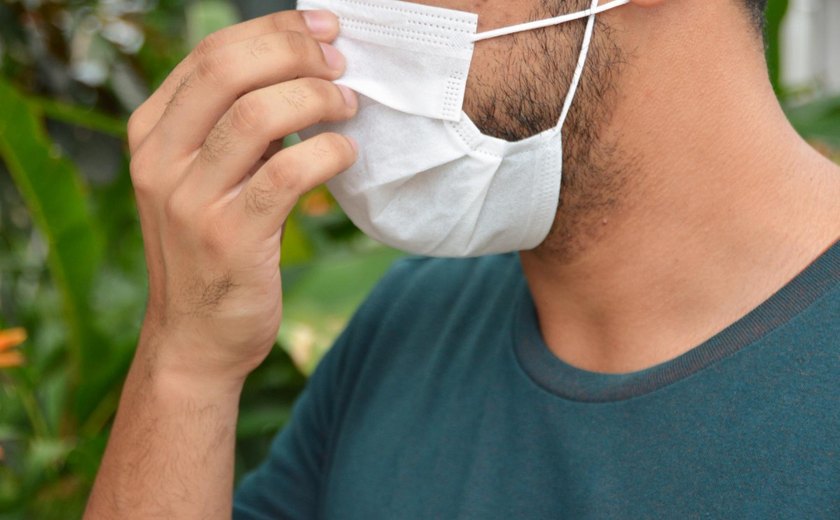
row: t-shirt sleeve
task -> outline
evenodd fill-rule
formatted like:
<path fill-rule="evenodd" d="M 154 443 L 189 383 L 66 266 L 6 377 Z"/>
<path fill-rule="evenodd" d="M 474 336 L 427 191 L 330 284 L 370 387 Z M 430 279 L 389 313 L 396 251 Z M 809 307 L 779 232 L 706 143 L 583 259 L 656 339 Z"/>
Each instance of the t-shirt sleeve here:
<path fill-rule="evenodd" d="M 329 358 L 325 357 L 296 401 L 291 418 L 287 425 L 274 439 L 267 459 L 254 471 L 244 478 L 235 496 L 233 519 L 240 520 L 312 519 L 316 517 L 317 500 L 325 454 L 325 436 L 331 422 L 329 400 L 334 391 L 331 374 L 334 370 Z"/>
<path fill-rule="evenodd" d="M 401 272 L 405 271 L 406 261 L 399 261 L 387 274 L 361 307 L 333 346 L 320 363 L 295 403 L 290 421 L 274 440 L 267 459 L 254 471 L 244 478 L 234 497 L 233 520 L 311 519 L 318 517 L 318 501 L 331 443 L 331 433 L 335 430 L 342 406 L 342 397 L 347 395 L 352 379 L 345 376 L 354 372 L 353 366 L 363 362 L 366 351 L 365 346 L 374 334 L 383 311 L 393 296 Z"/>

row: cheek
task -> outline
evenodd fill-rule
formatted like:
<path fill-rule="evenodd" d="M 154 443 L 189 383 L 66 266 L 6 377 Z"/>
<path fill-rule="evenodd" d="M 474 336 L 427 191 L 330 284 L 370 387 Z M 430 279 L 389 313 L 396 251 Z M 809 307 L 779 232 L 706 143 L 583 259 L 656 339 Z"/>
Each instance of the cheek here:
<path fill-rule="evenodd" d="M 510 85 L 515 83 L 515 68 L 516 56 L 521 52 L 513 44 L 513 38 L 501 38 L 499 39 L 480 42 L 476 45 L 467 82 L 464 106 L 464 111 L 475 121 L 479 115 L 487 115 L 476 113 L 480 110 L 486 112 L 488 102 L 499 97 L 501 91 L 509 91 Z"/>
<path fill-rule="evenodd" d="M 516 59 L 526 59 L 516 45 L 517 37 L 503 37 L 477 43 L 470 69 L 463 109 L 474 121 L 482 116 L 488 116 L 487 111 L 497 93 L 516 79 L 511 71 L 522 67 L 510 67 L 516 64 Z M 533 19 L 540 10 L 543 0 L 408 0 L 412 3 L 462 11 L 478 14 L 478 32 L 480 32 L 525 22 Z"/>
<path fill-rule="evenodd" d="M 483 42 L 477 45 L 467 84 L 464 110 L 478 127 L 486 134 L 512 141 L 520 140 L 556 126 L 558 122 L 576 60 L 564 38 L 555 32 L 535 32 Z"/>

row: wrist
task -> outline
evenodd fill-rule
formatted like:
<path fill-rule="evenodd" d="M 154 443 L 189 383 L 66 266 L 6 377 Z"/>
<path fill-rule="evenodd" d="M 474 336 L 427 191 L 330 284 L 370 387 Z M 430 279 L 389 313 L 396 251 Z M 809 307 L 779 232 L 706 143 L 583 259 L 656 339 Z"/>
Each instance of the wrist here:
<path fill-rule="evenodd" d="M 210 351 L 201 347 L 201 339 L 172 331 L 156 330 L 152 332 L 144 325 L 133 363 L 135 369 L 146 377 L 170 387 L 177 387 L 194 394 L 220 397 L 224 395 L 239 395 L 250 371 L 240 368 L 234 364 L 208 363 L 206 359 L 202 359 L 202 350 Z"/>

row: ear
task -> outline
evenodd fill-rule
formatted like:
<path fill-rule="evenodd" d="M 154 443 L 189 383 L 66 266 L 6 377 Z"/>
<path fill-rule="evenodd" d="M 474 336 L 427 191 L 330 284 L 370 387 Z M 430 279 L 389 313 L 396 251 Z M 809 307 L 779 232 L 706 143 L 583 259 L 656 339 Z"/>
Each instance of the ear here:
<path fill-rule="evenodd" d="M 664 4 L 667 0 L 630 0 L 632 4 L 633 4 L 639 7 L 645 8 L 656 7 Z"/>

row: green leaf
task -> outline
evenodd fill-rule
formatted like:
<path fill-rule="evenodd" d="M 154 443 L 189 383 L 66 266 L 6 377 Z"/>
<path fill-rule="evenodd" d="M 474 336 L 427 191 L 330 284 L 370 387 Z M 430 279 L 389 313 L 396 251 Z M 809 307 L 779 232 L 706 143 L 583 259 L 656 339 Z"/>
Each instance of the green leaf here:
<path fill-rule="evenodd" d="M 766 51 L 766 55 L 771 82 L 777 95 L 784 91 L 781 85 L 781 72 L 782 68 L 781 57 L 781 30 L 782 24 L 788 9 L 789 0 L 769 0 L 766 10 L 766 28 L 765 33 Z"/>
<path fill-rule="evenodd" d="M 40 472 L 46 472 L 53 471 L 64 462 L 74 447 L 69 441 L 61 439 L 33 439 L 29 447 L 28 460 L 29 463 L 28 468 L 33 471 Z"/>
<path fill-rule="evenodd" d="M 204 0 L 202 1 L 192 2 L 187 9 L 186 16 L 187 20 L 188 40 L 190 47 L 194 47 L 206 36 L 225 27 L 232 25 L 239 22 L 239 17 L 237 12 L 230 2 L 223 0 Z"/>
<path fill-rule="evenodd" d="M 793 125 L 802 136 L 809 140 L 817 140 L 840 149 L 840 96 L 835 96 L 800 105 L 787 107 L 786 112 L 788 117 Z"/>
<path fill-rule="evenodd" d="M 108 357 L 106 345 L 97 341 L 91 327 L 90 294 L 95 275 L 99 271 L 103 255 L 102 239 L 87 203 L 85 186 L 74 164 L 61 156 L 46 133 L 38 109 L 10 84 L 0 80 L 0 106 L 4 107 L 0 121 L 0 156 L 5 162 L 37 227 L 49 245 L 48 264 L 52 278 L 61 293 L 63 311 L 68 328 L 69 353 L 72 365 L 71 376 L 76 383 L 83 381 Z"/>
<path fill-rule="evenodd" d="M 302 372 L 309 374 L 343 328 L 351 315 L 376 283 L 395 260 L 402 256 L 400 252 L 380 246 L 368 251 L 337 254 L 314 261 L 309 269 L 297 279 L 293 286 L 284 293 L 284 316 L 278 338 Z"/>
<path fill-rule="evenodd" d="M 119 138 L 125 138 L 127 134 L 127 121 L 100 112 L 89 108 L 81 107 L 42 97 L 30 97 L 29 100 L 35 108 L 51 119 L 67 123 L 76 126 L 96 131 Z"/>
<path fill-rule="evenodd" d="M 284 227 L 281 254 L 281 261 L 284 267 L 294 267 L 305 263 L 311 260 L 313 256 L 314 250 L 311 242 L 301 228 L 295 211 L 287 220 Z"/>
<path fill-rule="evenodd" d="M 273 403 L 272 405 L 259 408 L 252 408 L 242 412 L 237 423 L 237 439 L 241 440 L 264 435 L 272 435 L 287 422 L 291 415 L 291 405 L 280 405 Z"/>

